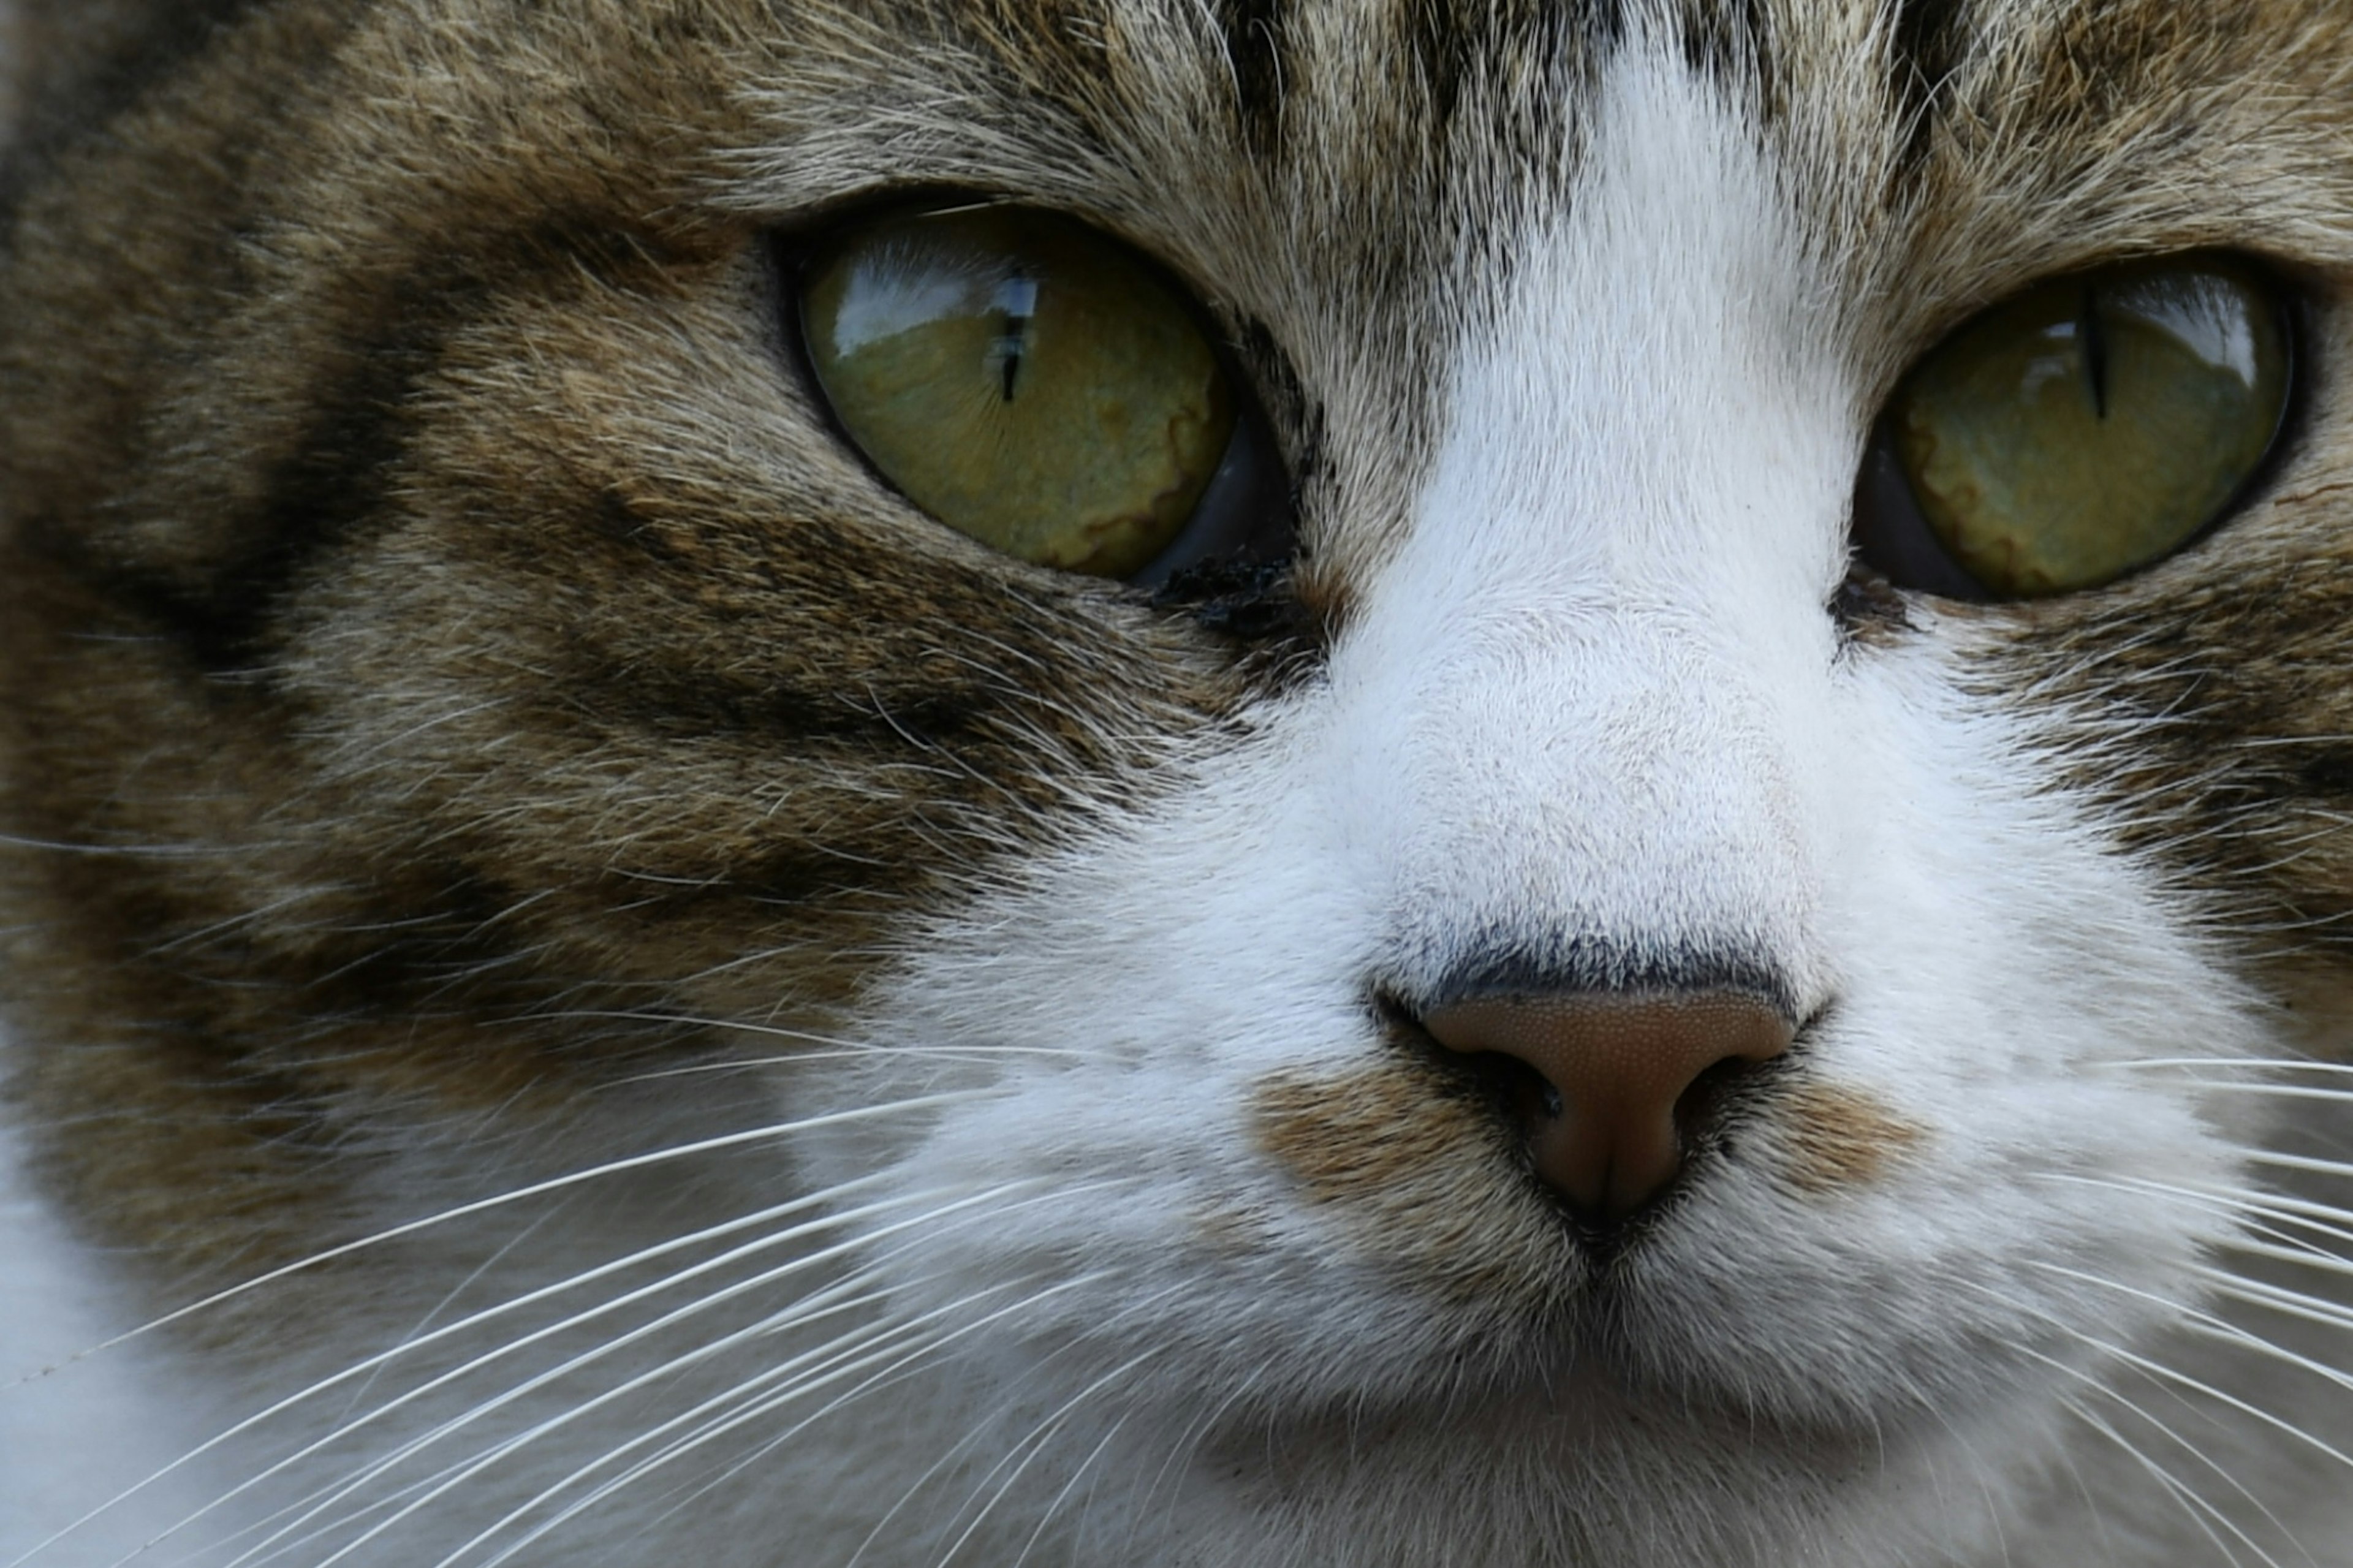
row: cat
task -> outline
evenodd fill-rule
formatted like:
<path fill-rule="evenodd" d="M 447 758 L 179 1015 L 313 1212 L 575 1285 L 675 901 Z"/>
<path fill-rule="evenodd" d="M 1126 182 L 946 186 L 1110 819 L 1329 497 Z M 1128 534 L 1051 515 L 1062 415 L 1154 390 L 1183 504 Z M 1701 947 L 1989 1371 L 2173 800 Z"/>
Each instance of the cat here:
<path fill-rule="evenodd" d="M 0 1341 L 0 1560 L 15 1563 L 1523 1568 L 2353 1565 L 2353 1258 L 2343 1044 L 2353 1019 L 2353 14 L 2329 0 L 22 0 L 0 297 L 0 884 L 9 1133 L 21 1166 Z"/>

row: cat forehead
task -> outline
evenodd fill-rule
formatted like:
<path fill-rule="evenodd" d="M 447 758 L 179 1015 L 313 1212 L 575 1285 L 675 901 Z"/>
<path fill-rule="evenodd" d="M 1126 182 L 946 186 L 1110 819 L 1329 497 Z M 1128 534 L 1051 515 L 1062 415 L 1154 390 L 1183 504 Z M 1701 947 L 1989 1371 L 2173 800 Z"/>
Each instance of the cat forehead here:
<path fill-rule="evenodd" d="M 2170 0 L 1862 0 L 1775 5 L 1660 0 L 1446 7 L 1399 0 L 1088 0 L 1076 5 L 960 4 L 889 15 L 793 14 L 772 76 L 752 96 L 767 121 L 736 198 L 771 211 L 807 211 L 922 178 L 1068 208 L 1124 233 L 1174 267 L 1220 313 L 1272 339 L 1313 393 L 1345 400 L 1345 425 L 1394 464 L 1430 456 L 1464 340 L 1502 330 L 1531 249 L 1584 225 L 1589 237 L 1615 224 L 1650 224 L 1638 244 L 1587 247 L 1588 260 L 1654 256 L 1721 222 L 1727 181 L 1777 226 L 1776 250 L 1750 260 L 1793 274 L 1839 308 L 1820 327 L 1868 399 L 1960 316 L 2039 276 L 2123 254 L 2227 246 L 2316 265 L 2342 251 L 2353 184 L 2334 109 L 2353 79 L 2353 16 L 2332 0 L 2259 0 L 2185 8 Z"/>
<path fill-rule="evenodd" d="M 764 95 L 796 121 L 791 176 L 850 177 L 871 139 L 902 178 L 912 163 L 947 177 L 996 174 L 1038 195 L 1088 203 L 1133 222 L 1174 206 L 1203 227 L 1281 217 L 1344 247 L 1336 223 L 1388 216 L 1393 247 L 1434 229 L 1538 212 L 1576 196 L 1586 149 L 1625 106 L 1600 89 L 1630 54 L 1664 58 L 1711 85 L 1720 104 L 1787 168 L 1790 198 L 1813 209 L 1875 202 L 1913 213 L 2073 190 L 2076 219 L 2180 221 L 2185 216 L 2144 191 L 2140 211 L 2117 211 L 2106 173 L 2217 158 L 2235 135 L 2262 148 L 2231 167 L 2320 178 L 2337 159 L 2329 90 L 2353 78 L 2353 20 L 2330 0 L 2234 0 L 2187 8 L 2163 0 L 1828 0 L 1820 4 L 1731 4 L 1725 0 L 1593 0 L 1447 7 L 1404 0 L 1084 0 L 1032 5 L 956 2 L 850 16 L 821 6 L 788 14 Z"/>

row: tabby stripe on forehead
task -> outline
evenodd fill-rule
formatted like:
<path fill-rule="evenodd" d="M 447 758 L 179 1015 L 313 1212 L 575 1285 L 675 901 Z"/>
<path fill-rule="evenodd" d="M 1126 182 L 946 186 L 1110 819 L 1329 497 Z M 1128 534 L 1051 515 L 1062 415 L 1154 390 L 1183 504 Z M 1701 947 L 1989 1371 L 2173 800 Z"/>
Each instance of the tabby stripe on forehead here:
<path fill-rule="evenodd" d="M 1289 77 L 1282 0 L 1216 0 L 1213 15 L 1219 27 L 1234 89 L 1237 116 L 1244 144 L 1254 157 L 1266 158 L 1279 145 L 1285 86 Z"/>
<path fill-rule="evenodd" d="M 1700 4 L 1686 8 L 1681 22 L 1681 44 L 1685 60 L 1694 71 L 1719 82 L 1735 81 L 1753 86 L 1761 92 L 1761 106 L 1769 111 L 1778 101 L 1771 89 L 1774 81 L 1775 36 L 1764 0 L 1701 0 Z"/>
<path fill-rule="evenodd" d="M 1493 88 L 1512 66 L 1533 66 L 1540 75 L 1578 61 L 1588 65 L 1606 58 L 1623 36 L 1623 0 L 1506 0 L 1483 7 L 1458 7 L 1425 0 L 1398 0 L 1390 21 L 1428 104 L 1431 144 L 1442 144 L 1456 116 L 1467 101 L 1477 107 L 1479 90 Z M 1550 134 L 1553 128 L 1505 120 L 1483 128 L 1504 148 L 1523 149 L 1531 134 Z"/>
<path fill-rule="evenodd" d="M 1894 112 L 1900 139 L 1896 166 L 1906 171 L 1916 169 L 1927 156 L 1937 102 L 1964 61 L 1968 36 L 1968 0 L 1889 0 L 1888 100 Z"/>
<path fill-rule="evenodd" d="M 1968 35 L 1968 9 L 1967 0 L 1889 0 L 1890 65 L 1895 101 L 1910 114 L 1925 109 L 1941 84 L 1956 72 L 1964 56 Z"/>

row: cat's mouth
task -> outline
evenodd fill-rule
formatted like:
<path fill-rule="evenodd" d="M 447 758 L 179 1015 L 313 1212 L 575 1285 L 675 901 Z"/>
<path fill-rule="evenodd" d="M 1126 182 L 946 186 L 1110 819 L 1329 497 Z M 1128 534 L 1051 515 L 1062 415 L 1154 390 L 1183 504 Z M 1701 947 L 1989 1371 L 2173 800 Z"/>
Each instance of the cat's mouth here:
<path fill-rule="evenodd" d="M 1225 1426 L 1211 1446 L 1306 1456 L 1327 1450 L 1409 1449 L 1437 1440 L 1463 1446 L 1463 1452 L 1551 1452 L 1564 1467 L 1581 1467 L 1600 1451 L 1688 1442 L 1758 1453 L 1797 1454 L 1829 1463 L 1877 1447 L 1905 1425 L 1889 1412 L 1809 1410 L 1738 1387 L 1660 1383 L 1629 1360 L 1596 1347 L 1529 1360 L 1473 1383 L 1454 1383 L 1438 1394 L 1388 1404 L 1355 1398 L 1324 1406 L 1241 1417 Z"/>

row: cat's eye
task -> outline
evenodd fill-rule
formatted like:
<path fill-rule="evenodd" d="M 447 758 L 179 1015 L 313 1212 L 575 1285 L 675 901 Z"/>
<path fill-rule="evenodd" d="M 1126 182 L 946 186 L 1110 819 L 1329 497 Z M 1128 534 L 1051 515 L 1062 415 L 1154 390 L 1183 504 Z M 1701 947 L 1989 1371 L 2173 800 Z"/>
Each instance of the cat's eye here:
<path fill-rule="evenodd" d="M 1201 518 L 1206 497 L 1219 511 L 1262 490 L 1271 442 L 1250 434 L 1241 400 L 1196 312 L 1167 281 L 1123 246 L 1073 221 L 1019 207 L 984 206 L 882 217 L 842 236 L 805 271 L 799 307 L 809 363 L 841 426 L 881 475 L 933 517 L 1009 555 L 1041 566 L 1148 583 L 1178 544 L 1232 531 L 1226 520 Z"/>
<path fill-rule="evenodd" d="M 2193 540 L 2226 512 L 2274 445 L 2289 399 L 2291 340 L 2280 290 L 2254 268 L 2227 258 L 2199 256 L 2118 265 L 2042 283 L 1966 322 L 1913 367 L 1883 415 L 1856 498 L 1857 553 L 1897 584 L 1967 597 L 2030 597 L 2094 587 L 2158 561 Z"/>

